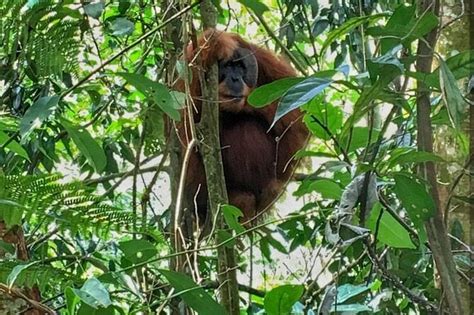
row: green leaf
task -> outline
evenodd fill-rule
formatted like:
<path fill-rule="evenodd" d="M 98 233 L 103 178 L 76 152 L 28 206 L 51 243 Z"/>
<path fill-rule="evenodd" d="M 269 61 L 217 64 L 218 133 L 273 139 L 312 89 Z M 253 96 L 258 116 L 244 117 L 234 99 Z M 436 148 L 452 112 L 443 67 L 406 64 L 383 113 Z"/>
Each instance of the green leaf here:
<path fill-rule="evenodd" d="M 89 164 L 99 173 L 103 171 L 106 165 L 106 156 L 102 148 L 92 137 L 87 130 L 83 128 L 79 129 L 66 119 L 62 118 L 60 120 L 63 126 L 80 151 L 86 158 Z"/>
<path fill-rule="evenodd" d="M 341 108 L 337 106 L 334 106 L 326 102 L 320 101 L 319 102 L 318 98 L 310 102 L 306 108 L 306 113 L 303 119 L 307 126 L 314 135 L 320 139 L 325 140 L 330 140 L 332 136 L 336 135 L 339 130 L 342 126 L 343 118 L 343 113 Z M 327 130 L 330 132 L 329 134 Z"/>
<path fill-rule="evenodd" d="M 327 38 L 323 44 L 321 50 L 320 55 L 323 56 L 326 50 L 331 44 L 333 42 L 337 39 L 347 34 L 357 27 L 365 23 L 373 22 L 387 15 L 382 13 L 380 14 L 376 14 L 365 16 L 352 18 L 348 20 L 339 27 L 333 30 L 328 33 Z"/>
<path fill-rule="evenodd" d="M 239 217 L 243 217 L 243 215 L 242 211 L 238 208 L 234 206 L 226 204 L 221 207 L 224 217 L 226 224 L 237 233 L 245 232 L 245 228 L 239 223 Z"/>
<path fill-rule="evenodd" d="M 154 102 L 157 106 L 171 118 L 175 120 L 180 120 L 180 114 L 177 109 L 179 107 L 175 98 L 164 85 L 153 81 L 142 75 L 134 73 L 116 73 L 123 77 L 127 82 L 135 87 L 139 91 L 145 95 L 149 100 Z"/>
<path fill-rule="evenodd" d="M 367 34 L 374 36 L 381 37 L 381 53 L 384 54 L 397 45 L 401 43 L 406 47 L 415 40 L 425 35 L 438 25 L 438 18 L 430 11 L 424 12 L 422 16 L 416 18 L 416 6 L 410 6 L 400 5 L 394 12 L 384 27 L 377 26 L 367 29 Z"/>
<path fill-rule="evenodd" d="M 0 131 L 0 147 L 3 147 L 5 143 L 9 142 L 6 148 L 29 161 L 30 160 L 28 154 L 24 148 L 15 140 L 10 140 L 10 136 L 9 136 L 5 133 L 2 131 Z"/>
<path fill-rule="evenodd" d="M 250 9 L 256 14 L 259 16 L 262 16 L 264 12 L 269 11 L 269 8 L 259 0 L 238 0 L 239 3 Z"/>
<path fill-rule="evenodd" d="M 116 18 L 112 23 L 110 27 L 112 31 L 112 35 L 119 36 L 125 36 L 130 35 L 132 34 L 134 30 L 134 23 L 125 18 Z"/>
<path fill-rule="evenodd" d="M 84 11 L 87 15 L 96 19 L 97 19 L 101 16 L 104 9 L 104 3 L 100 2 L 96 3 L 91 3 L 84 6 Z"/>
<path fill-rule="evenodd" d="M 109 294 L 104 285 L 100 281 L 95 278 L 89 278 L 84 284 L 81 289 L 72 289 L 73 292 L 79 297 L 81 301 L 96 309 L 100 307 L 107 307 L 112 304 Z"/>
<path fill-rule="evenodd" d="M 331 312 L 334 312 L 346 314 L 356 314 L 360 312 L 371 312 L 373 311 L 369 306 L 361 304 L 345 304 L 339 305 L 339 304 L 336 306 L 332 306 L 331 308 Z"/>
<path fill-rule="evenodd" d="M 467 104 L 464 100 L 462 95 L 457 85 L 456 79 L 449 68 L 444 61 L 440 57 L 440 85 L 443 99 L 448 111 L 450 119 L 452 123 L 454 128 L 459 129 L 463 120 L 464 121 Z"/>
<path fill-rule="evenodd" d="M 358 295 L 363 292 L 367 291 L 371 288 L 370 287 L 365 285 L 354 285 L 349 283 L 341 285 L 337 289 L 337 299 L 336 299 L 338 303 L 342 303 L 353 297 Z"/>
<path fill-rule="evenodd" d="M 248 99 L 249 104 L 255 107 L 259 108 L 271 103 L 275 101 L 281 97 L 290 88 L 304 80 L 305 78 L 288 77 L 271 82 L 271 83 L 260 86 L 253 90 Z"/>
<path fill-rule="evenodd" d="M 421 163 L 430 161 L 435 162 L 445 162 L 445 160 L 439 156 L 431 152 L 417 151 L 411 148 L 398 148 L 393 150 L 390 154 L 390 158 L 388 159 L 389 167 L 390 169 L 394 166 L 399 164 L 416 163 Z"/>
<path fill-rule="evenodd" d="M 34 261 L 27 264 L 16 265 L 12 270 L 8 276 L 6 281 L 9 288 L 13 287 L 14 284 L 16 280 L 22 271 L 25 270 L 30 267 L 39 263 L 39 261 Z"/>
<path fill-rule="evenodd" d="M 397 57 L 396 54 L 402 49 L 402 45 L 397 45 L 383 55 L 379 57 L 372 59 L 368 60 L 368 68 L 372 82 L 376 82 L 374 81 L 381 76 L 385 77 L 387 75 L 391 77 L 395 75 L 399 75 L 403 73 L 404 69 L 403 65 Z"/>
<path fill-rule="evenodd" d="M 328 28 L 330 24 L 328 20 L 326 19 L 318 19 L 317 21 L 316 19 L 311 29 L 312 35 L 314 37 L 316 37 L 320 35 Z"/>
<path fill-rule="evenodd" d="M 326 179 L 319 179 L 310 183 L 306 191 L 301 192 L 299 191 L 295 192 L 295 196 L 299 197 L 305 194 L 315 191 L 321 194 L 324 199 L 330 199 L 339 200 L 342 194 L 342 190 L 340 186 L 332 180 Z"/>
<path fill-rule="evenodd" d="M 377 239 L 386 245 L 396 248 L 408 248 L 412 249 L 416 248 L 412 241 L 408 232 L 392 215 L 385 211 L 383 211 L 378 228 Z M 370 213 L 370 215 L 367 221 L 367 227 L 375 234 L 377 226 L 377 221 L 382 210 L 380 203 L 376 203 L 374 207 Z"/>
<path fill-rule="evenodd" d="M 277 109 L 274 120 L 271 127 L 282 117 L 286 114 L 293 110 L 298 108 L 312 100 L 316 96 L 320 93 L 334 81 L 328 78 L 323 78 L 312 76 L 297 84 L 289 89 L 283 97 Z"/>
<path fill-rule="evenodd" d="M 39 128 L 42 124 L 54 111 L 59 101 L 59 96 L 47 96 L 39 98 L 26 112 L 21 120 L 20 125 L 20 134 L 23 139 L 27 137 L 34 129 Z"/>
<path fill-rule="evenodd" d="M 166 270 L 158 270 L 168 280 L 172 287 L 174 287 L 176 291 L 176 295 L 179 295 L 187 305 L 193 309 L 199 314 L 207 315 L 208 314 L 228 314 L 226 310 L 213 299 L 203 288 L 198 285 L 188 276 L 182 273 Z"/>
<path fill-rule="evenodd" d="M 144 262 L 154 257 L 158 252 L 155 246 L 149 241 L 142 239 L 137 239 L 133 240 L 123 241 L 119 243 L 119 247 L 124 254 L 126 259 L 130 261 L 134 264 Z"/>
<path fill-rule="evenodd" d="M 347 152 L 353 152 L 358 149 L 366 147 L 371 144 L 376 142 L 376 141 L 380 132 L 381 131 L 373 129 L 371 130 L 367 127 L 354 127 L 349 135 L 344 135 L 345 137 L 340 140 L 343 146 L 343 147 L 347 148 Z M 370 134 L 370 144 L 368 143 Z"/>
<path fill-rule="evenodd" d="M 70 287 L 66 287 L 64 293 L 65 296 L 67 309 L 69 314 L 76 314 L 75 310 L 76 308 L 77 303 L 80 301 L 79 297 L 74 293 L 74 289 Z"/>
<path fill-rule="evenodd" d="M 435 204 L 431 196 L 427 191 L 425 186 L 414 179 L 402 174 L 397 174 L 394 176 L 395 182 L 394 191 L 413 222 L 419 234 L 420 240 L 423 242 L 425 238 L 424 222 L 433 216 L 435 212 Z"/>
<path fill-rule="evenodd" d="M 302 295 L 304 291 L 304 287 L 301 285 L 282 285 L 271 290 L 265 295 L 264 304 L 265 311 L 270 315 L 281 315 L 290 314 L 293 305 L 299 300 Z"/>

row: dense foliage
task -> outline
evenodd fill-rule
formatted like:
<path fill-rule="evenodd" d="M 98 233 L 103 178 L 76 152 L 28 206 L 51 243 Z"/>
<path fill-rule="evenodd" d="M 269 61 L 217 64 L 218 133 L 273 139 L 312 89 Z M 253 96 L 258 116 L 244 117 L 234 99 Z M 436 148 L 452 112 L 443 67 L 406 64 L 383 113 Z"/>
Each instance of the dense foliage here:
<path fill-rule="evenodd" d="M 249 229 L 238 224 L 239 209 L 229 206 L 222 207 L 228 227 L 225 245 L 202 240 L 188 256 L 199 253 L 194 270 L 185 274 L 169 268 L 174 250 L 168 234 L 179 165 L 174 165 L 164 119 L 179 120 L 185 97 L 170 87 L 185 68 L 180 55 L 185 45 L 183 35 L 201 28 L 199 5 L 173 1 L 100 1 L 9 0 L 0 2 L 0 313 L 55 312 L 63 314 L 145 314 L 188 307 L 200 314 L 225 314 L 225 308 L 217 303 L 217 246 L 234 246 L 238 254 L 238 275 L 242 314 L 309 314 L 337 312 L 424 313 L 444 306 L 441 282 L 435 278 L 436 252 L 432 245 L 431 220 L 442 212 L 449 237 L 456 274 L 461 278 L 462 300 L 469 304 L 465 290 L 471 264 L 467 227 L 472 194 L 469 188 L 469 137 L 467 125 L 467 81 L 474 71 L 474 52 L 455 39 L 466 34 L 465 7 L 444 5 L 442 17 L 412 1 L 319 1 L 277 0 L 214 2 L 218 9 L 218 28 L 241 34 L 246 39 L 274 50 L 288 59 L 301 74 L 300 78 L 284 79 L 258 89 L 248 99 L 254 107 L 282 98 L 275 119 L 300 106 L 305 112 L 304 120 L 313 135 L 307 148 L 298 153 L 302 165 L 274 210 L 259 225 Z M 433 70 L 427 74 L 419 68 L 423 57 L 417 51 L 431 31 L 440 32 L 442 40 L 432 50 Z M 420 150 L 421 118 L 431 121 L 434 151 Z M 422 165 L 436 163 L 437 188 L 424 176 Z M 418 105 L 428 91 L 431 112 L 422 117 Z"/>

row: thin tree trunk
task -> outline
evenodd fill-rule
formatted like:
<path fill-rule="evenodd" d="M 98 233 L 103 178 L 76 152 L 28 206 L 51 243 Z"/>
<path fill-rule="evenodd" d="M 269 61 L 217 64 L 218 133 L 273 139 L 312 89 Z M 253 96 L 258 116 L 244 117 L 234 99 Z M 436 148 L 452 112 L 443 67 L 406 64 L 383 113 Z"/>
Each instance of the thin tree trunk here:
<path fill-rule="evenodd" d="M 216 62 L 206 70 L 201 77 L 201 84 L 203 100 L 201 122 L 200 120 L 198 131 L 204 140 L 200 144 L 200 151 L 203 157 L 206 175 L 206 181 L 208 186 L 209 204 L 213 218 L 217 218 L 217 228 L 221 229 L 225 228 L 225 224 L 222 218 L 222 214 L 218 213 L 219 206 L 228 202 L 226 187 L 224 177 L 219 134 L 219 106 L 216 106 L 218 99 L 218 67 Z M 232 247 L 223 246 L 218 249 L 218 279 L 220 283 L 220 292 L 219 292 L 221 303 L 231 315 L 239 314 L 239 299 L 236 275 L 235 253 Z M 216 27 L 216 9 L 211 0 L 206 0 L 201 3 L 201 16 L 204 29 Z M 216 239 L 218 244 L 223 241 L 218 233 Z"/>
<path fill-rule="evenodd" d="M 435 165 L 431 162 L 427 162 L 420 165 L 420 174 L 430 185 L 430 191 L 436 206 L 436 210 L 434 216 L 429 220 L 425 224 L 434 260 L 441 279 L 442 286 L 444 291 L 449 309 L 452 314 L 464 314 L 462 308 L 461 298 L 456 270 L 446 229 L 443 217 L 443 212 L 440 206 Z M 431 114 L 430 91 L 423 81 L 417 80 L 417 126 L 418 130 L 417 139 L 418 148 L 420 151 L 433 152 L 433 132 L 430 114 Z M 430 73 L 432 65 L 434 49 L 436 45 L 438 34 L 438 28 L 436 28 L 419 41 L 417 53 L 416 70 L 421 73 Z M 419 0 L 419 7 L 421 13 L 427 10 L 433 10 L 437 16 L 439 13 L 439 0 L 434 1 L 428 0 Z"/>

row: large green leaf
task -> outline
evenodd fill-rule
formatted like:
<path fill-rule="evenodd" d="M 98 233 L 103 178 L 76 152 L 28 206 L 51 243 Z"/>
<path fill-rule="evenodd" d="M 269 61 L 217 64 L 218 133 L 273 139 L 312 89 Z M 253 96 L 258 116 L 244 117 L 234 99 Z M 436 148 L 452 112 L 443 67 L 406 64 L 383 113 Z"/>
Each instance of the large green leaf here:
<path fill-rule="evenodd" d="M 435 212 L 435 204 L 431 196 L 427 191 L 425 186 L 413 178 L 405 174 L 397 174 L 394 176 L 395 182 L 394 191 L 413 222 L 419 234 L 420 241 L 423 242 L 426 236 L 426 232 L 424 228 L 424 222 L 433 216 Z"/>
<path fill-rule="evenodd" d="M 474 50 L 467 50 L 469 51 L 464 51 L 448 58 L 445 62 L 448 67 L 451 71 L 456 81 L 457 80 L 470 76 L 474 71 Z M 430 87 L 440 88 L 440 66 L 430 74 L 415 72 L 405 72 L 410 76 L 418 80 L 422 81 Z"/>
<path fill-rule="evenodd" d="M 431 161 L 436 162 L 445 162 L 444 159 L 434 153 L 421 151 L 417 151 L 411 148 L 395 148 L 390 154 L 388 161 L 388 167 L 390 170 L 394 166 L 398 164 L 413 163 L 419 163 Z"/>
<path fill-rule="evenodd" d="M 142 75 L 134 73 L 116 73 L 123 77 L 127 82 L 135 87 L 139 91 L 145 95 L 149 100 L 154 102 L 157 106 L 171 118 L 175 120 L 180 120 L 180 114 L 177 108 L 180 108 L 178 102 L 169 91 L 167 87 L 160 83 L 153 81 Z"/>
<path fill-rule="evenodd" d="M 223 213 L 226 224 L 237 233 L 240 233 L 245 231 L 245 229 L 238 221 L 240 217 L 244 217 L 242 211 L 238 208 L 234 206 L 226 204 L 227 205 L 222 205 L 221 209 Z"/>
<path fill-rule="evenodd" d="M 281 97 L 290 88 L 304 80 L 305 78 L 288 77 L 274 81 L 268 84 L 258 87 L 254 90 L 252 92 L 247 99 L 250 105 L 259 108 L 271 103 L 275 101 Z"/>
<path fill-rule="evenodd" d="M 176 291 L 176 295 L 179 295 L 187 305 L 193 309 L 199 314 L 207 315 L 208 314 L 227 314 L 227 311 L 220 305 L 201 287 L 193 281 L 190 277 L 185 274 L 168 270 L 159 270 L 162 275 L 165 276 L 171 285 Z"/>
<path fill-rule="evenodd" d="M 7 278 L 7 283 L 8 287 L 12 288 L 14 284 L 21 272 L 25 270 L 30 267 L 39 263 L 39 261 L 34 261 L 26 264 L 16 265 L 9 274 Z"/>
<path fill-rule="evenodd" d="M 336 135 L 339 130 L 342 126 L 343 118 L 343 113 L 341 108 L 319 100 L 319 98 L 317 98 L 312 101 L 306 107 L 306 113 L 304 117 L 304 121 L 312 133 L 313 134 L 320 139 L 325 140 L 329 140 L 332 136 Z"/>
<path fill-rule="evenodd" d="M 348 283 L 342 285 L 337 288 L 337 299 L 336 299 L 338 303 L 343 303 L 349 299 L 362 293 L 369 290 L 370 288 L 369 286 L 365 285 L 355 285 Z"/>
<path fill-rule="evenodd" d="M 450 119 L 453 125 L 453 127 L 459 129 L 465 117 L 465 113 L 467 104 L 464 100 L 462 95 L 457 85 L 456 79 L 449 68 L 444 61 L 440 57 L 440 85 L 443 99 L 448 111 Z"/>
<path fill-rule="evenodd" d="M 76 296 L 80 298 L 81 301 L 85 303 L 94 308 L 107 307 L 112 304 L 108 291 L 105 287 L 100 281 L 95 278 L 90 278 L 85 282 L 83 286 L 79 289 L 72 288 L 72 290 Z"/>
<path fill-rule="evenodd" d="M 383 243 L 389 246 L 396 248 L 411 248 L 413 249 L 417 247 L 413 243 L 407 230 L 390 214 L 385 211 L 383 211 L 382 215 L 379 221 L 378 221 L 380 213 L 382 210 L 380 203 L 376 203 L 376 204 L 370 213 L 370 215 L 367 221 L 367 227 L 374 233 L 377 231 L 377 239 Z M 377 230 L 377 222 L 379 222 L 378 228 Z"/>
<path fill-rule="evenodd" d="M 416 16 L 416 6 L 410 6 L 400 5 L 394 12 L 384 27 L 378 26 L 367 29 L 367 33 L 372 36 L 381 37 L 381 53 L 384 54 L 400 43 L 407 46 L 413 41 L 425 35 L 438 25 L 438 18 L 430 11 L 425 12 L 419 17 Z"/>
<path fill-rule="evenodd" d="M 133 33 L 134 29 L 134 23 L 125 18 L 119 18 L 115 19 L 112 23 L 110 27 L 112 31 L 112 34 L 116 36 L 125 36 L 130 35 Z"/>
<path fill-rule="evenodd" d="M 10 142 L 6 145 L 6 149 L 7 148 L 18 155 L 28 160 L 29 160 L 29 157 L 26 151 L 17 141 L 13 140 L 11 140 L 9 136 L 7 134 L 0 130 L 0 147 L 4 146 L 5 143 Z"/>
<path fill-rule="evenodd" d="M 290 314 L 293 306 L 301 297 L 304 291 L 304 287 L 301 285 L 283 285 L 273 289 L 267 293 L 266 292 L 264 303 L 265 311 L 270 315 L 281 315 Z"/>
<path fill-rule="evenodd" d="M 59 101 L 59 96 L 47 96 L 39 98 L 26 112 L 23 117 L 20 123 L 20 134 L 23 139 L 27 137 L 34 129 L 39 128 L 42 124 L 54 111 Z"/>
<path fill-rule="evenodd" d="M 87 15 L 97 19 L 101 16 L 105 6 L 103 2 L 99 2 L 97 3 L 90 3 L 84 6 L 84 11 Z"/>
<path fill-rule="evenodd" d="M 259 0 L 238 0 L 241 4 L 250 9 L 256 14 L 259 16 L 261 16 L 264 12 L 269 11 L 269 8 Z"/>
<path fill-rule="evenodd" d="M 82 154 L 85 156 L 89 164 L 99 173 L 103 171 L 106 165 L 106 156 L 102 148 L 94 139 L 87 130 L 83 128 L 79 129 L 66 119 L 61 118 L 61 123 Z"/>
<path fill-rule="evenodd" d="M 125 258 L 133 263 L 137 263 L 144 262 L 155 256 L 158 252 L 156 248 L 152 243 L 147 240 L 141 239 L 131 240 L 123 241 L 119 243 L 119 247 L 124 254 Z"/>
<path fill-rule="evenodd" d="M 297 84 L 290 88 L 283 97 L 277 109 L 274 120 L 272 126 L 282 117 L 286 114 L 293 110 L 298 108 L 304 105 L 310 101 L 319 94 L 334 81 L 329 78 L 323 78 L 312 76 Z"/>

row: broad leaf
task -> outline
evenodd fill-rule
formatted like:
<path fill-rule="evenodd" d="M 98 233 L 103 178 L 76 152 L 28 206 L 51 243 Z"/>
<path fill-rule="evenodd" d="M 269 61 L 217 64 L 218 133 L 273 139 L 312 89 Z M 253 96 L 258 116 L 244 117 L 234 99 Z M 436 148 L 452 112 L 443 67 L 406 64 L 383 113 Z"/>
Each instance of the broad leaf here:
<path fill-rule="evenodd" d="M 256 14 L 259 16 L 261 16 L 264 12 L 269 11 L 269 8 L 263 3 L 259 0 L 238 0 L 241 4 L 250 9 Z"/>
<path fill-rule="evenodd" d="M 316 77 L 313 76 L 306 79 L 300 83 L 290 88 L 283 97 L 277 109 L 274 120 L 272 126 L 282 117 L 286 114 L 293 110 L 298 108 L 312 100 L 316 96 L 320 93 L 333 82 L 332 79 Z"/>
<path fill-rule="evenodd" d="M 259 108 L 269 104 L 275 101 L 288 91 L 288 89 L 299 83 L 306 78 L 300 78 L 290 77 L 277 80 L 265 85 L 258 87 L 254 90 L 252 92 L 247 99 L 250 105 Z"/>
<path fill-rule="evenodd" d="M 28 263 L 28 264 L 16 265 L 9 274 L 7 278 L 7 284 L 9 288 L 13 287 L 14 284 L 16 280 L 22 271 L 34 265 L 39 263 L 39 261 L 35 261 Z"/>
<path fill-rule="evenodd" d="M 339 200 L 341 196 L 342 192 L 341 188 L 338 184 L 331 180 L 327 179 L 318 179 L 313 181 L 308 185 L 307 189 L 302 190 L 298 189 L 294 194 L 295 196 L 299 197 L 303 195 L 314 191 L 320 193 L 324 199 L 332 199 Z"/>
<path fill-rule="evenodd" d="M 94 308 L 107 307 L 112 304 L 110 297 L 108 292 L 104 286 L 100 281 L 95 278 L 89 278 L 80 289 L 71 289 L 80 299 L 83 302 Z"/>
<path fill-rule="evenodd" d="M 431 152 L 417 151 L 411 148 L 395 148 L 390 154 L 390 158 L 388 159 L 388 163 L 390 170 L 394 166 L 398 164 L 415 163 L 421 163 L 430 161 L 437 162 L 445 162 L 445 160 L 439 156 Z"/>
<path fill-rule="evenodd" d="M 346 301 L 352 297 L 356 296 L 370 289 L 370 287 L 365 285 L 355 285 L 348 283 L 343 285 L 342 285 L 337 288 L 337 299 L 336 299 L 338 303 L 342 303 Z"/>
<path fill-rule="evenodd" d="M 112 34 L 116 36 L 125 36 L 130 35 L 132 34 L 134 30 L 134 23 L 125 18 L 116 18 L 112 23 L 110 27 L 112 31 Z"/>
<path fill-rule="evenodd" d="M 409 248 L 413 249 L 416 248 L 412 241 L 408 232 L 397 220 L 392 217 L 392 215 L 385 211 L 383 211 L 379 222 L 380 211 L 382 211 L 381 205 L 377 203 L 372 210 L 369 218 L 366 223 L 368 228 L 374 233 L 377 231 L 377 239 L 383 243 L 389 246 L 396 248 Z M 378 230 L 377 229 L 377 223 L 379 223 Z"/>
<path fill-rule="evenodd" d="M 94 139 L 87 130 L 83 128 L 79 129 L 66 119 L 61 118 L 61 123 L 82 154 L 85 156 L 89 164 L 99 173 L 103 171 L 106 165 L 106 156 L 102 148 Z"/>
<path fill-rule="evenodd" d="M 100 2 L 96 3 L 90 3 L 84 6 L 84 11 L 87 15 L 97 19 L 101 16 L 104 9 L 104 3 Z"/>
<path fill-rule="evenodd" d="M 131 240 L 123 241 L 119 243 L 119 247 L 125 255 L 125 258 L 135 264 L 137 263 L 144 262 L 155 256 L 158 252 L 156 248 L 152 243 L 147 240 L 141 239 Z"/>
<path fill-rule="evenodd" d="M 265 311 L 270 315 L 279 315 L 290 314 L 293 306 L 301 297 L 304 291 L 304 287 L 301 285 L 283 285 L 273 289 L 267 293 L 266 292 L 264 303 Z"/>
<path fill-rule="evenodd" d="M 424 222 L 433 216 L 435 211 L 435 204 L 431 196 L 427 191 L 425 186 L 412 178 L 402 174 L 398 174 L 394 176 L 396 185 L 395 183 L 394 191 L 413 222 L 419 234 L 420 241 L 423 242 L 426 238 L 426 232 L 424 226 Z"/>
<path fill-rule="evenodd" d="M 59 101 L 59 96 L 47 96 L 39 98 L 26 112 L 23 117 L 20 123 L 20 134 L 23 139 L 27 137 L 34 129 L 39 128 L 42 124 L 54 111 Z"/>
<path fill-rule="evenodd" d="M 448 111 L 450 119 L 452 123 L 454 128 L 459 129 L 464 118 L 467 104 L 464 100 L 462 95 L 457 85 L 456 79 L 444 61 L 440 57 L 440 83 L 442 94 L 443 99 Z"/>
<path fill-rule="evenodd" d="M 153 81 L 142 75 L 134 73 L 116 73 L 123 77 L 127 82 L 135 87 L 139 91 L 145 95 L 149 100 L 154 102 L 157 106 L 171 118 L 175 120 L 180 120 L 180 116 L 179 112 L 176 108 L 180 108 L 177 101 L 169 91 L 167 87 L 160 83 Z"/>
<path fill-rule="evenodd" d="M 328 140 L 332 139 L 332 136 L 336 135 L 342 126 L 343 118 L 343 113 L 341 108 L 319 100 L 319 98 L 316 98 L 308 104 L 305 116 L 304 117 L 304 121 L 312 133 L 313 134 L 320 139 L 324 140 Z"/>
<path fill-rule="evenodd" d="M 7 134 L 0 130 L 0 147 L 3 147 L 5 143 L 7 143 L 6 148 L 20 156 L 28 160 L 30 160 L 28 154 L 24 148 L 15 140 L 11 140 L 9 136 Z"/>
<path fill-rule="evenodd" d="M 176 295 L 179 295 L 187 305 L 193 309 L 199 314 L 227 314 L 227 311 L 220 305 L 201 287 L 197 284 L 188 276 L 182 273 L 166 270 L 159 270 L 162 275 L 165 276 L 171 285 L 176 291 Z"/>
<path fill-rule="evenodd" d="M 234 206 L 226 204 L 221 207 L 224 217 L 226 224 L 237 233 L 245 232 L 245 229 L 238 221 L 240 217 L 244 217 L 242 211 L 238 208 Z"/>

